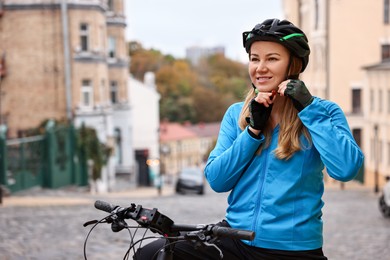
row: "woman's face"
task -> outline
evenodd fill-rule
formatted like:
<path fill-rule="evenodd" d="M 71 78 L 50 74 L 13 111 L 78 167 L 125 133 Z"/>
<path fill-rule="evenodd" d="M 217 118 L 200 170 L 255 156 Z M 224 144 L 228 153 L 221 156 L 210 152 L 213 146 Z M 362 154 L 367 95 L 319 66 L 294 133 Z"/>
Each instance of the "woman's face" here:
<path fill-rule="evenodd" d="M 249 58 L 249 64 L 248 69 L 251 81 L 256 87 L 260 92 L 269 92 L 272 90 L 277 90 L 279 84 L 286 79 L 287 72 L 289 61 L 290 56 L 289 52 L 285 47 L 280 44 L 274 42 L 262 41 L 255 41 L 251 46 Z"/>

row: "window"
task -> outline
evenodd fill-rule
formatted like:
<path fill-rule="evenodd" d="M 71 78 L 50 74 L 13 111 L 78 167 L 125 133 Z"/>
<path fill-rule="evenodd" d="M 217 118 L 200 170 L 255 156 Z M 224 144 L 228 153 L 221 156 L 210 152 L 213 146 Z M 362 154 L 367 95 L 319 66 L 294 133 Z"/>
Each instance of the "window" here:
<path fill-rule="evenodd" d="M 117 163 L 121 164 L 123 163 L 122 156 L 122 137 L 121 130 L 119 128 L 115 128 L 114 132 L 115 144 L 115 152 L 114 150 L 115 155 L 114 155 L 117 162 Z"/>
<path fill-rule="evenodd" d="M 88 40 L 89 33 L 88 24 L 82 23 L 80 26 L 80 39 L 81 51 L 88 51 L 89 49 L 89 38 Z"/>
<path fill-rule="evenodd" d="M 382 111 L 382 90 L 379 90 L 378 101 L 378 112 L 381 113 Z"/>
<path fill-rule="evenodd" d="M 361 146 L 362 130 L 360 129 L 353 129 L 352 132 L 354 138 L 358 146 L 361 147 Z"/>
<path fill-rule="evenodd" d="M 115 58 L 116 56 L 116 40 L 115 38 L 110 36 L 108 39 L 108 57 L 111 58 Z"/>
<path fill-rule="evenodd" d="M 361 103 L 361 89 L 353 89 L 352 92 L 352 112 L 355 113 L 360 113 L 362 112 Z"/>
<path fill-rule="evenodd" d="M 381 47 L 382 62 L 383 61 L 390 60 L 390 44 L 383 44 Z"/>
<path fill-rule="evenodd" d="M 109 11 L 113 11 L 114 9 L 114 7 L 113 0 L 109 0 L 107 1 L 108 9 Z"/>
<path fill-rule="evenodd" d="M 390 114 L 390 90 L 387 90 L 387 113 Z"/>
<path fill-rule="evenodd" d="M 111 103 L 114 104 L 118 103 L 118 86 L 117 81 L 111 81 L 110 84 L 110 91 Z"/>
<path fill-rule="evenodd" d="M 319 24 L 319 5 L 318 0 L 315 0 L 315 14 L 314 29 L 317 30 L 318 30 Z"/>
<path fill-rule="evenodd" d="M 387 163 L 390 167 L 390 143 L 389 141 L 387 145 L 388 147 L 387 159 Z"/>
<path fill-rule="evenodd" d="M 106 103 L 105 88 L 105 81 L 106 80 L 102 79 L 100 85 L 100 104 L 104 104 Z"/>
<path fill-rule="evenodd" d="M 374 90 L 372 89 L 370 89 L 370 112 L 374 112 Z"/>
<path fill-rule="evenodd" d="M 81 105 L 84 107 L 92 107 L 93 105 L 93 91 L 91 83 L 91 81 L 86 79 L 84 80 L 82 80 L 81 93 Z"/>
<path fill-rule="evenodd" d="M 388 24 L 390 23 L 389 14 L 389 5 L 390 1 L 388 0 L 384 0 L 384 24 Z"/>

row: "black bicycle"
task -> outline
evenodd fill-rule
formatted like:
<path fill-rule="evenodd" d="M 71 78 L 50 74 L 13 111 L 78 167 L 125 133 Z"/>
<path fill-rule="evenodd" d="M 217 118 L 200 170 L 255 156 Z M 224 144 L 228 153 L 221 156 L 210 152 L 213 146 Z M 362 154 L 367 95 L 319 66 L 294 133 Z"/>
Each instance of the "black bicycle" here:
<path fill-rule="evenodd" d="M 209 246 L 213 247 L 218 251 L 222 260 L 223 257 L 222 252 L 215 243 L 219 238 L 226 237 L 234 239 L 253 240 L 255 236 L 254 231 L 241 230 L 228 227 L 224 227 L 214 224 L 180 225 L 176 224 L 168 217 L 162 214 L 155 208 L 151 209 L 143 208 L 142 205 L 136 205 L 132 202 L 130 207 L 124 208 L 99 200 L 95 202 L 95 208 L 110 213 L 109 215 L 100 220 L 93 220 L 85 223 L 84 227 L 93 224 L 85 239 L 84 246 L 84 259 L 87 259 L 86 247 L 88 239 L 92 231 L 98 224 L 105 223 L 111 224 L 111 228 L 113 232 L 118 232 L 125 229 L 129 231 L 130 240 L 129 247 L 122 259 L 128 259 L 132 251 L 135 255 L 136 248 L 141 247 L 142 241 L 164 237 L 165 241 L 165 245 L 158 251 L 153 259 L 162 260 L 169 260 L 173 259 L 174 249 L 175 244 L 180 241 L 191 241 L 195 248 L 202 246 Z M 146 229 L 140 239 L 136 240 L 135 235 L 139 229 Z M 133 226 L 127 226 L 126 219 L 134 220 L 139 225 Z M 148 230 L 157 235 L 146 236 Z"/>

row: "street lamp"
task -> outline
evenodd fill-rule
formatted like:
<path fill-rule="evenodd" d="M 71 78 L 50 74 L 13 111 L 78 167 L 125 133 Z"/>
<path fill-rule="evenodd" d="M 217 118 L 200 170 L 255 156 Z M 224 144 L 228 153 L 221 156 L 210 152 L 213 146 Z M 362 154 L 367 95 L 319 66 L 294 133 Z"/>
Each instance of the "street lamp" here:
<path fill-rule="evenodd" d="M 375 158 L 374 181 L 374 192 L 377 193 L 379 192 L 379 175 L 378 171 L 379 165 L 379 160 L 378 141 L 378 126 L 376 123 L 374 126 L 374 154 Z"/>
<path fill-rule="evenodd" d="M 167 160 L 166 156 L 169 155 L 170 151 L 170 147 L 168 145 L 164 144 L 162 144 L 160 148 L 160 152 L 162 156 L 161 160 L 160 161 L 161 169 L 161 173 L 164 174 L 166 173 L 166 158 Z"/>

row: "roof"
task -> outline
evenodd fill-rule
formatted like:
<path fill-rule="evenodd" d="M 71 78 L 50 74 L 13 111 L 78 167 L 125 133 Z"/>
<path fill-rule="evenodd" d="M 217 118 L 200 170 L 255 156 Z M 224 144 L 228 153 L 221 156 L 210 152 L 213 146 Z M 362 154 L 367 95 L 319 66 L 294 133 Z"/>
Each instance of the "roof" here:
<path fill-rule="evenodd" d="M 220 126 L 220 122 L 211 123 L 207 123 L 191 124 L 187 123 L 183 125 L 179 123 L 167 122 L 160 122 L 160 140 L 163 142 L 179 140 L 200 137 L 217 137 L 219 132 Z"/>
<path fill-rule="evenodd" d="M 179 140 L 185 139 L 196 138 L 197 136 L 196 134 L 185 127 L 178 123 L 165 122 L 161 122 L 160 125 L 160 140 L 163 142 Z"/>
<path fill-rule="evenodd" d="M 202 137 L 217 137 L 219 133 L 220 127 L 220 122 L 214 122 L 212 123 L 200 123 L 193 125 L 194 124 L 189 125 L 185 125 L 186 128 L 195 133 L 196 133 L 197 136 Z"/>

